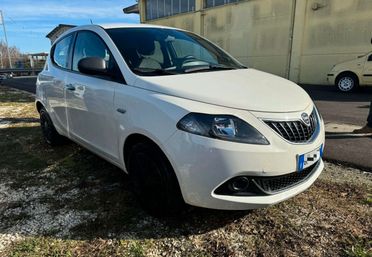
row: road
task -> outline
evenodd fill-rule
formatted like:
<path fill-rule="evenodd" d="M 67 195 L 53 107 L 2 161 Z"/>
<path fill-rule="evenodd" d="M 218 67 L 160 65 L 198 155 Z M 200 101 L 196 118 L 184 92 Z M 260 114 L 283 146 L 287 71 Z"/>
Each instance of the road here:
<path fill-rule="evenodd" d="M 363 126 L 366 122 L 366 118 L 368 114 L 370 102 L 372 99 L 372 87 L 368 88 L 361 88 L 358 92 L 352 93 L 343 93 L 336 91 L 333 86 L 325 86 L 303 85 L 303 87 L 309 94 L 315 102 L 319 109 L 326 123 L 351 124 L 359 126 Z M 327 133 L 326 140 L 325 159 L 342 163 L 346 163 L 357 167 L 372 171 L 372 137 L 357 137 L 343 133 L 336 135 L 331 135 Z M 3 84 L 12 87 L 30 92 L 35 94 L 35 87 L 36 77 L 28 77 L 26 78 L 16 78 L 3 81 Z"/>
<path fill-rule="evenodd" d="M 325 123 L 348 124 L 362 126 L 366 124 L 366 119 L 368 115 L 370 104 L 372 100 L 372 87 L 364 88 L 360 88 L 360 90 L 354 93 L 344 93 L 336 91 L 333 86 L 320 86 L 304 85 L 303 87 L 309 94 L 315 102 L 319 109 L 324 119 Z M 325 159 L 342 163 L 350 164 L 357 167 L 372 171 L 372 136 L 365 136 L 357 137 L 351 134 L 345 133 L 335 134 L 326 133 L 326 146 L 324 154 Z"/>
<path fill-rule="evenodd" d="M 36 81 L 36 76 L 27 76 L 23 77 L 16 77 L 11 79 L 3 80 L 1 84 L 7 86 L 15 88 L 29 92 L 34 94 L 36 89 L 36 85 L 35 87 Z"/>

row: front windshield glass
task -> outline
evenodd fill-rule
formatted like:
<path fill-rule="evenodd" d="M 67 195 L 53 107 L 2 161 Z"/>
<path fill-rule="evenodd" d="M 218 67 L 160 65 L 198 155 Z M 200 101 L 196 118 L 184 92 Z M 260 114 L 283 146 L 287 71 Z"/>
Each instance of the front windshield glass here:
<path fill-rule="evenodd" d="M 138 75 L 147 76 L 172 75 L 188 73 L 235 69 L 240 69 L 245 68 L 218 48 L 195 34 L 174 29 L 152 28 L 117 28 L 106 30 L 118 48 L 131 70 Z"/>

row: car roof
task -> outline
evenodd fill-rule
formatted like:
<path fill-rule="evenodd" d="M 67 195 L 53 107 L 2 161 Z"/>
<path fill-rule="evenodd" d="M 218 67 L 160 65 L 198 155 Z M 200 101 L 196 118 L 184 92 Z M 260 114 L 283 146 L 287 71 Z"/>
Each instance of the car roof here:
<path fill-rule="evenodd" d="M 182 31 L 182 29 L 164 26 L 148 24 L 144 24 L 126 23 L 114 23 L 110 24 L 96 24 L 82 25 L 71 28 L 66 31 L 59 36 L 58 39 L 53 42 L 53 46 L 54 45 L 62 38 L 66 35 L 72 32 L 73 32 L 86 29 L 91 29 L 99 27 L 105 29 L 127 28 L 155 28 L 170 29 L 174 29 Z"/>
<path fill-rule="evenodd" d="M 100 26 L 105 29 L 123 28 L 166 28 L 173 29 L 175 28 L 165 26 L 149 24 L 143 24 L 125 23 L 113 23 L 111 24 L 98 24 L 96 25 Z"/>

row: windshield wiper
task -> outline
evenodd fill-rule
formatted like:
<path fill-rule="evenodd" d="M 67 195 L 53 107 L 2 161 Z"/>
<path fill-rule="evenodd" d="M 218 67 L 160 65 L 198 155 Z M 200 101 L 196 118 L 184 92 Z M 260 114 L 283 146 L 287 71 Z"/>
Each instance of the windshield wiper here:
<path fill-rule="evenodd" d="M 233 70 L 238 68 L 232 67 L 231 67 L 223 65 L 207 65 L 205 66 L 198 66 L 189 68 L 184 71 L 186 73 L 190 73 L 202 71 L 208 71 L 225 70 Z"/>
<path fill-rule="evenodd" d="M 176 75 L 177 73 L 168 70 L 160 69 L 142 68 L 133 68 L 133 71 L 135 71 L 135 73 L 139 73 L 141 75 L 148 76 L 165 75 Z"/>

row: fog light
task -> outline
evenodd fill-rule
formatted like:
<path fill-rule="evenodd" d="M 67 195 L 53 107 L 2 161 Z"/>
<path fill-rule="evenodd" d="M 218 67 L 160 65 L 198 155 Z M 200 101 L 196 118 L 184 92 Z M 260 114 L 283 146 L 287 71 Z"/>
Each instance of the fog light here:
<path fill-rule="evenodd" d="M 246 177 L 239 177 L 232 180 L 229 185 L 230 189 L 235 192 L 240 192 L 244 191 L 248 188 L 249 184 L 249 179 Z"/>

